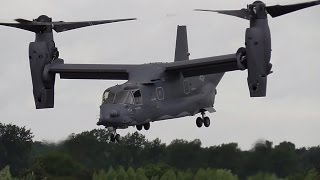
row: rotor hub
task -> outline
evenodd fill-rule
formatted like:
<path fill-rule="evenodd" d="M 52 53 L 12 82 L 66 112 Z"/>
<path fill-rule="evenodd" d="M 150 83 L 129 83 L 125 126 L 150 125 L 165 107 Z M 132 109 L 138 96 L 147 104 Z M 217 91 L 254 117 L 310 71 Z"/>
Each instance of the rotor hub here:
<path fill-rule="evenodd" d="M 35 18 L 34 21 L 39 22 L 52 22 L 52 18 L 49 18 L 49 17 L 45 15 L 43 15 L 39 16 L 36 20 Z"/>
<path fill-rule="evenodd" d="M 252 4 L 248 5 L 248 9 L 251 13 L 256 19 L 265 19 L 267 18 L 266 5 L 266 4 L 261 1 L 256 1 Z"/>

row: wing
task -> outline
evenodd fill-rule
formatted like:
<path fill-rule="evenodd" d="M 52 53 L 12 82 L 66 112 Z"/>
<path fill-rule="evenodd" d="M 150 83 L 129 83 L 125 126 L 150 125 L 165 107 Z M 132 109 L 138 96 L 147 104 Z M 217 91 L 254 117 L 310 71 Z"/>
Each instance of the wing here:
<path fill-rule="evenodd" d="M 64 64 L 63 59 L 57 59 L 50 63 L 45 65 L 44 63 L 38 61 L 40 59 L 30 59 L 30 63 L 32 79 L 33 89 L 35 104 L 37 109 L 50 108 L 54 108 L 54 95 L 55 75 L 60 74 L 60 79 L 97 79 L 124 80 L 128 80 L 131 71 L 139 65 L 128 65 L 106 64 Z"/>
<path fill-rule="evenodd" d="M 63 64 L 57 63 L 55 64 L 51 64 L 49 68 L 49 73 L 54 74 L 60 74 L 60 78 L 63 79 L 100 79 L 121 80 L 128 80 L 130 70 L 137 66 L 138 65 L 128 65 L 106 64 Z"/>
<path fill-rule="evenodd" d="M 167 63 L 165 68 L 167 73 L 177 73 L 181 72 L 182 73 L 184 77 L 188 77 L 201 75 L 212 74 L 227 72 L 230 71 L 241 70 L 243 69 L 239 68 L 237 58 L 238 54 L 228 54 L 230 55 L 226 55 L 211 57 L 196 59 L 191 60 L 187 61 L 181 61 L 169 63 Z"/>

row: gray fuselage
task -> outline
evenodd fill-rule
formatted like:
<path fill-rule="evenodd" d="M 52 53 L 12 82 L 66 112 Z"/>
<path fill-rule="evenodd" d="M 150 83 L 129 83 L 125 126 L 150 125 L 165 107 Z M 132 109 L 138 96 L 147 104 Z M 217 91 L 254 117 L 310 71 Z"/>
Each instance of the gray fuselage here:
<path fill-rule="evenodd" d="M 151 122 L 187 116 L 192 116 L 202 111 L 214 112 L 213 106 L 216 93 L 216 87 L 220 81 L 224 74 L 224 73 L 191 77 L 185 78 L 180 74 L 169 74 L 163 71 L 162 65 L 165 63 L 157 63 L 155 64 L 147 64 L 141 65 L 141 69 L 145 70 L 144 77 L 132 76 L 136 79 L 130 79 L 126 83 L 108 88 L 103 95 L 103 101 L 100 107 L 100 117 L 98 125 L 103 125 L 107 127 L 122 128 L 126 128 L 129 126 L 141 125 L 146 123 Z"/>

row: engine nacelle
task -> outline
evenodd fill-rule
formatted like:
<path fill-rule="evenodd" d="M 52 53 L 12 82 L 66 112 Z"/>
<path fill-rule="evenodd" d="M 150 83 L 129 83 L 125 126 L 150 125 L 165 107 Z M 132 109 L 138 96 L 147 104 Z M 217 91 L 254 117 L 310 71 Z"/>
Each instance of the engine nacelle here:
<path fill-rule="evenodd" d="M 51 64 L 53 60 L 53 54 L 52 48 L 51 50 L 52 45 L 45 41 L 41 41 L 39 42 L 31 42 L 29 46 L 29 57 L 30 67 L 32 79 L 33 88 L 33 92 L 35 104 L 37 109 L 49 108 L 53 108 L 54 104 L 54 93 L 55 75 L 50 75 L 47 70 L 46 65 Z"/>
<path fill-rule="evenodd" d="M 251 28 L 246 29 L 246 60 L 248 72 L 248 76 L 247 80 L 251 98 L 252 97 L 266 97 L 267 81 L 267 77 L 271 72 L 272 64 L 270 63 L 271 55 L 271 37 L 269 27 L 266 19 L 258 19 L 251 23 Z"/>

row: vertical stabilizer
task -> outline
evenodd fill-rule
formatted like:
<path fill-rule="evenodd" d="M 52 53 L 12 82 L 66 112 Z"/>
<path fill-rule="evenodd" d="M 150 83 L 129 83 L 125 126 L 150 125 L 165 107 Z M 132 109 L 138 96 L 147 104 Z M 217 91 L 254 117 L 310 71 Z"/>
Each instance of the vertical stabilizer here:
<path fill-rule="evenodd" d="M 188 50 L 187 30 L 186 27 L 187 26 L 178 26 L 177 29 L 176 47 L 175 52 L 175 57 L 174 61 L 178 61 L 189 60 L 189 56 L 190 54 Z"/>

